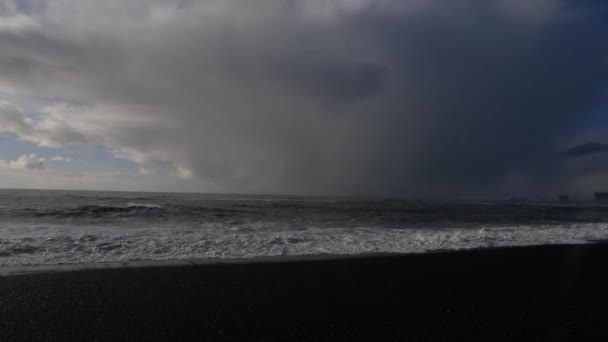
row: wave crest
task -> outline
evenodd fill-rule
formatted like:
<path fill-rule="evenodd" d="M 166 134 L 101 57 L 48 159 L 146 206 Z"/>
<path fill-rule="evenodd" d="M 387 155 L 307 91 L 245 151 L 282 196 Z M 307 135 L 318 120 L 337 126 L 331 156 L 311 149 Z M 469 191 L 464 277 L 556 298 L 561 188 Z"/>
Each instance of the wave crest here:
<path fill-rule="evenodd" d="M 108 217 L 129 216 L 160 216 L 163 214 L 163 210 L 160 206 L 148 205 L 143 205 L 134 203 L 130 203 L 125 206 L 88 205 L 66 208 L 40 210 L 29 215 L 36 217 L 65 218 L 89 217 L 94 218 Z"/>
<path fill-rule="evenodd" d="M 402 230 L 373 228 L 324 228 L 312 227 L 302 230 L 278 230 L 259 227 L 239 227 L 220 224 L 208 224 L 196 227 L 157 227 L 142 229 L 106 229 L 93 231 L 75 227 L 71 229 L 47 227 L 21 228 L 8 234 L 0 234 L 0 266 L 47 265 L 108 262 L 200 259 L 225 259 L 279 256 L 332 255 L 351 255 L 377 253 L 418 253 L 431 251 L 510 246 L 587 243 L 608 238 L 608 224 L 603 223 L 547 226 L 486 227 L 479 229 L 406 229 Z"/>

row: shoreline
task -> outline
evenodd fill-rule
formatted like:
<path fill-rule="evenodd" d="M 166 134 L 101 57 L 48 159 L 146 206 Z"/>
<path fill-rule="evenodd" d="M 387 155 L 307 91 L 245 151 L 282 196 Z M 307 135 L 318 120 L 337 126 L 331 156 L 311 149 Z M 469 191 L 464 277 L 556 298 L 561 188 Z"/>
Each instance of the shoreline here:
<path fill-rule="evenodd" d="M 598 242 L 584 245 L 554 245 L 450 251 L 432 253 L 281 262 L 243 263 L 215 263 L 196 265 L 93 269 L 77 271 L 28 274 L 0 277 L 0 340 L 147 340 L 151 339 L 221 341 L 440 341 L 465 340 L 469 341 L 558 340 L 596 341 L 608 337 L 608 242 Z"/>
<path fill-rule="evenodd" d="M 263 256 L 247 258 L 206 258 L 184 259 L 138 260 L 113 261 L 105 262 L 81 263 L 49 264 L 0 267 L 0 277 L 6 277 L 22 275 L 90 271 L 112 269 L 122 269 L 168 267 L 176 267 L 233 264 L 243 265 L 273 263 L 285 263 L 317 261 L 317 262 L 348 259 L 361 259 L 425 255 L 451 253 L 463 253 L 479 251 L 485 251 L 558 246 L 559 247 L 572 247 L 584 245 L 608 243 L 608 241 L 602 240 L 573 244 L 569 243 L 559 244 L 531 245 L 500 246 L 494 247 L 479 247 L 456 249 L 430 250 L 425 252 L 399 253 L 384 252 L 357 254 L 316 254 L 273 256 Z"/>
<path fill-rule="evenodd" d="M 349 259 L 392 257 L 406 255 L 415 255 L 433 253 L 440 253 L 444 251 L 430 251 L 426 253 L 383 253 L 349 254 L 305 255 L 273 256 L 264 256 L 248 258 L 210 258 L 188 259 L 146 260 L 119 261 L 88 263 L 56 264 L 31 265 L 11 267 L 0 267 L 0 278 L 14 276 L 35 274 L 58 273 L 103 270 L 108 270 L 145 268 L 168 267 L 180 267 L 214 265 L 244 265 L 272 263 L 287 263 L 317 261 L 327 261 Z"/>

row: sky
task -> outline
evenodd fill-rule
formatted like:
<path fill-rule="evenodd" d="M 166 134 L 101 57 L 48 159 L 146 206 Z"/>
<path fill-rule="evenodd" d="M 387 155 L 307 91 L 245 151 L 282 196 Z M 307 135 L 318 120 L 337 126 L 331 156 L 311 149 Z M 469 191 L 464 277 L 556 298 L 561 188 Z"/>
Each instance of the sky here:
<path fill-rule="evenodd" d="M 103 0 L 0 0 L 0 188 L 40 188 L 421 197 L 504 196 L 555 196 L 561 192 L 583 197 L 608 188 L 608 6 L 603 1 L 581 0 L 315 0 Z"/>

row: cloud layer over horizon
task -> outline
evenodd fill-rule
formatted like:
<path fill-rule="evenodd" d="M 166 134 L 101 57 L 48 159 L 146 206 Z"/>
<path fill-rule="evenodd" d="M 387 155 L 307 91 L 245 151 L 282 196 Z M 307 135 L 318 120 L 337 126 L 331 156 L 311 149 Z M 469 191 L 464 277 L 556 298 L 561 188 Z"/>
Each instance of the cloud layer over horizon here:
<path fill-rule="evenodd" d="M 608 7 L 599 1 L 527 0 L 417 0 L 255 1 L 217 0 L 195 1 L 126 0 L 87 1 L 0 0 L 0 101 L 0 129 L 24 141 L 52 148 L 84 144 L 104 146 L 117 158 L 131 160 L 145 170 L 156 164 L 172 167 L 176 176 L 196 182 L 199 191 L 380 195 L 486 195 L 512 192 L 549 193 L 560 191 L 585 191 L 608 186 L 608 161 L 603 153 L 586 153 L 580 158 L 565 158 L 564 151 L 593 141 L 603 147 L 608 135 L 591 129 L 608 123 L 588 114 L 607 107 L 608 63 Z M 44 104 L 32 112 L 9 100 L 16 96 Z"/>

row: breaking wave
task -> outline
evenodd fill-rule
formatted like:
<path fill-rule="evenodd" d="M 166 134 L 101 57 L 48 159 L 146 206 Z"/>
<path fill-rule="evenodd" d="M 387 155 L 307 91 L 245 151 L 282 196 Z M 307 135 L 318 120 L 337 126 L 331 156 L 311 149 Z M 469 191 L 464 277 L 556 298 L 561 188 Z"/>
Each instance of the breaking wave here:
<path fill-rule="evenodd" d="M 141 261 L 230 259 L 284 256 L 353 255 L 376 253 L 414 253 L 487 247 L 581 243 L 608 238 L 608 206 L 598 203 L 535 203 L 422 201 L 336 199 L 294 197 L 151 193 L 132 193 L 5 190 L 0 196 L 0 267 Z"/>
<path fill-rule="evenodd" d="M 299 230 L 282 230 L 210 224 L 201 227 L 129 229 L 85 229 L 45 226 L 22 227 L 0 233 L 0 266 L 52 265 L 63 264 L 159 260 L 255 258 L 274 256 L 345 255 L 379 253 L 417 253 L 442 250 L 455 250 L 488 247 L 586 243 L 608 238 L 608 223 L 587 223 L 573 225 L 541 226 L 486 227 L 473 229 L 386 229 L 361 227 L 355 228 L 310 228 Z"/>
<path fill-rule="evenodd" d="M 126 216 L 149 216 L 151 215 L 158 216 L 163 214 L 163 210 L 160 206 L 132 203 L 127 204 L 129 205 L 123 206 L 89 205 L 84 205 L 71 208 L 50 209 L 33 211 L 29 216 L 42 217 L 65 218 L 76 217 L 88 217 L 92 218 Z"/>
<path fill-rule="evenodd" d="M 23 209 L 13 210 L 7 216 L 19 218 L 75 219 L 90 220 L 106 219 L 127 218 L 140 219 L 169 217 L 173 219 L 178 219 L 191 217 L 195 216 L 202 217 L 210 215 L 218 217 L 222 217 L 234 214 L 261 214 L 251 210 L 240 210 L 220 208 L 195 207 L 187 206 L 173 206 L 170 208 L 166 208 L 160 205 L 147 203 L 128 203 L 123 206 L 101 205 L 84 205 L 72 207 L 65 207 L 48 209 L 31 209 L 27 208 Z"/>
<path fill-rule="evenodd" d="M 132 208 L 163 208 L 160 205 L 151 203 L 141 203 L 129 202 L 127 205 L 127 207 Z"/>
<path fill-rule="evenodd" d="M 150 201 L 133 201 L 118 203 L 106 199 L 93 203 L 83 203 L 79 205 L 28 207 L 0 207 L 0 217 L 22 220 L 52 220 L 59 222 L 99 223 L 105 221 L 110 224 L 129 218 L 134 222 L 150 219 L 165 219 L 178 222 L 186 220 L 204 221 L 215 220 L 223 218 L 227 221 L 239 220 L 247 223 L 265 217 L 269 220 L 287 223 L 296 221 L 327 228 L 338 226 L 349 226 L 352 221 L 355 226 L 369 226 L 391 228 L 441 227 L 446 228 L 478 228 L 484 225 L 497 226 L 585 223 L 595 223 L 608 222 L 608 206 L 523 205 L 484 203 L 459 203 L 437 204 L 389 202 L 335 202 L 257 201 L 226 203 L 226 201 L 208 201 L 204 203 L 190 203 L 183 201 L 176 203 L 165 201 L 161 204 Z"/>

